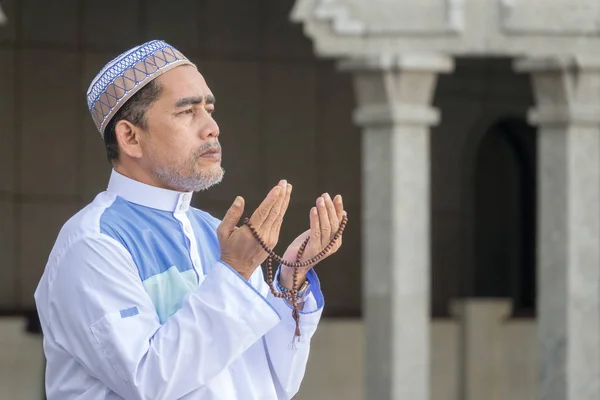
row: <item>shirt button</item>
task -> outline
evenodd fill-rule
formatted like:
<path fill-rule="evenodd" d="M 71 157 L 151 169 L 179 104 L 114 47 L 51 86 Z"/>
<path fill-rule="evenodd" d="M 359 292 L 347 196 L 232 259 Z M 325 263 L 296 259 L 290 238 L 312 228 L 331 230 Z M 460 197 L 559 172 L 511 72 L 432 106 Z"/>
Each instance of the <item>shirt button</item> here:
<path fill-rule="evenodd" d="M 191 233 L 191 227 L 189 225 L 185 225 L 184 230 L 186 231 L 184 232 Z"/>

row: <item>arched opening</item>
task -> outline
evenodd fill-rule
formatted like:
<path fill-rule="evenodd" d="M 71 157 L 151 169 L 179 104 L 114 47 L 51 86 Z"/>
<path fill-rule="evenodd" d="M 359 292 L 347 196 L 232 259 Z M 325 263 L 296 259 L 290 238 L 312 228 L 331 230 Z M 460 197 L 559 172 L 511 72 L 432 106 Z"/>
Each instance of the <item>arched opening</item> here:
<path fill-rule="evenodd" d="M 474 259 L 470 297 L 490 297 L 511 298 L 513 302 L 513 315 L 518 316 L 529 316 L 535 314 L 536 282 L 536 236 L 536 140 L 535 129 L 519 119 L 501 120 L 489 128 L 478 146 L 474 174 L 474 217 L 473 221 Z"/>

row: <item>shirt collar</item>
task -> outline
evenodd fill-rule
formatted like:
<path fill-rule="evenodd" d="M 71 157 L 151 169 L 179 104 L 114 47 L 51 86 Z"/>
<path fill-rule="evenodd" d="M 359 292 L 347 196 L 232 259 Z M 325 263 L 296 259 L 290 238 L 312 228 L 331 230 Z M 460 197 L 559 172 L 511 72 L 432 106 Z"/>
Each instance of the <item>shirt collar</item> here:
<path fill-rule="evenodd" d="M 180 192 L 161 188 L 145 184 L 127 177 L 112 169 L 107 191 L 115 194 L 123 198 L 129 202 L 148 207 L 165 211 L 176 212 L 186 212 L 189 208 L 193 192 Z"/>

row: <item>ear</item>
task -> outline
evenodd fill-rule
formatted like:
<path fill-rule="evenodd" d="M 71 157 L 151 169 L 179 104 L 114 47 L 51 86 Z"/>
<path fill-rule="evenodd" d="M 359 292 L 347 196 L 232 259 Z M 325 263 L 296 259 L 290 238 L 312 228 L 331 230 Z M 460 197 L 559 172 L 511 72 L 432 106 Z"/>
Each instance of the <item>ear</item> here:
<path fill-rule="evenodd" d="M 140 129 L 126 120 L 119 120 L 115 126 L 115 131 L 116 137 L 121 153 L 125 154 L 132 158 L 142 158 L 142 149 L 140 143 L 141 133 Z"/>

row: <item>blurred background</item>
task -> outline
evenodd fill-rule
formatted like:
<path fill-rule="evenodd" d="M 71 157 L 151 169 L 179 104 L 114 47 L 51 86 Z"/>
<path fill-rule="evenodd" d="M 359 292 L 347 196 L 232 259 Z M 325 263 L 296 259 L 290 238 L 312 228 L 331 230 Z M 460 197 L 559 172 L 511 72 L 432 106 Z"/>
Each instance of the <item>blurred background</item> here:
<path fill-rule="evenodd" d="M 315 338 L 306 376 L 297 399 L 521 400 L 538 398 L 579 400 L 600 399 L 600 73 L 596 57 L 600 52 L 600 6 L 597 1 L 403 0 L 60 0 L 1 0 L 0 51 L 0 399 L 43 399 L 43 356 L 33 294 L 59 229 L 64 222 L 106 188 L 110 170 L 102 141 L 88 113 L 85 94 L 93 77 L 111 59 L 131 47 L 156 38 L 167 41 L 196 63 L 218 100 L 216 118 L 220 126 L 225 180 L 217 187 L 194 196 L 194 205 L 221 218 L 237 194 L 246 197 L 248 211 L 255 208 L 272 185 L 283 177 L 294 185 L 294 193 L 284 224 L 278 252 L 308 225 L 308 211 L 321 193 L 342 194 L 350 218 L 341 252 L 317 267 L 327 305 Z"/>

